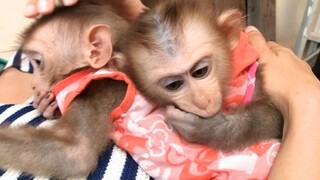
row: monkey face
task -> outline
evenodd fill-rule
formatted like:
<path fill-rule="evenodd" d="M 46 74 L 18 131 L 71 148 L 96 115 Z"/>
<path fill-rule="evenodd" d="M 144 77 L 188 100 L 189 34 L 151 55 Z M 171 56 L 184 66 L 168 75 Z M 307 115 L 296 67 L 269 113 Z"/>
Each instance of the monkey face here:
<path fill-rule="evenodd" d="M 51 46 L 52 39 L 50 35 L 53 33 L 48 33 L 49 30 L 47 25 L 38 28 L 30 37 L 23 46 L 23 52 L 25 56 L 30 62 L 32 65 L 34 70 L 32 82 L 32 87 L 36 93 L 41 91 L 48 92 L 52 89 L 52 84 L 51 79 L 55 76 L 53 68 L 51 65 L 52 64 L 51 60 L 52 55 L 54 55 L 54 48 L 47 48 Z"/>
<path fill-rule="evenodd" d="M 184 111 L 192 113 L 202 117 L 210 117 L 215 115 L 222 107 L 223 100 L 228 91 L 231 75 L 231 50 L 238 41 L 242 27 L 242 22 L 241 15 L 238 11 L 234 10 L 227 11 L 221 14 L 214 12 L 214 8 L 192 1 L 192 3 L 168 3 L 145 14 L 146 18 L 142 19 L 132 26 L 132 32 L 127 36 L 122 48 L 125 55 L 128 59 L 128 69 L 130 76 L 136 84 L 138 89 L 149 98 L 162 105 L 174 105 Z"/>
<path fill-rule="evenodd" d="M 223 96 L 219 82 L 218 78 L 215 74 L 215 68 L 212 63 L 209 57 L 205 57 L 196 63 L 190 70 L 185 73 L 179 75 L 171 76 L 167 76 L 160 79 L 158 84 L 161 87 L 168 98 L 168 104 L 172 103 L 179 108 L 183 110 L 197 115 L 203 117 L 210 117 L 216 114 L 220 110 L 222 103 Z"/>
<path fill-rule="evenodd" d="M 137 59 L 144 59 L 144 62 L 132 64 L 134 71 L 133 79 L 139 89 L 148 97 L 163 105 L 172 104 L 184 111 L 192 113 L 202 117 L 210 117 L 215 115 L 221 109 L 226 88 L 225 84 L 228 84 L 230 69 L 229 50 L 219 42 L 218 46 L 207 41 L 209 37 L 205 36 L 201 37 L 199 36 L 196 41 L 192 40 L 188 41 L 187 45 L 182 48 L 173 56 L 166 54 L 161 54 L 154 52 L 148 54 L 147 50 L 142 52 L 142 50 L 136 52 Z M 204 41 L 199 41 L 200 38 Z M 157 54 L 156 57 L 152 55 Z"/>
<path fill-rule="evenodd" d="M 31 55 L 27 55 L 30 56 L 27 58 L 29 58 L 34 70 L 33 75 L 34 73 L 32 80 L 32 89 L 37 92 L 44 91 L 49 93 L 50 87 L 43 76 L 41 75 L 41 71 L 43 64 L 44 64 L 42 60 L 41 55 L 38 54 L 34 55 L 39 57 L 35 57 Z"/>
<path fill-rule="evenodd" d="M 78 68 L 83 68 L 81 67 L 87 66 L 87 62 L 82 56 L 81 52 L 77 51 L 78 46 L 72 44 L 73 41 L 63 41 L 64 37 L 69 35 L 70 38 L 73 35 L 66 33 L 63 35 L 59 34 L 59 31 L 57 30 L 58 26 L 53 26 L 49 23 L 36 28 L 36 30 L 34 31 L 23 45 L 23 52 L 28 60 L 30 60 L 34 70 L 33 78 L 32 83 L 32 87 L 35 93 L 42 92 L 50 92 L 55 84 L 67 76 L 73 71 Z"/>

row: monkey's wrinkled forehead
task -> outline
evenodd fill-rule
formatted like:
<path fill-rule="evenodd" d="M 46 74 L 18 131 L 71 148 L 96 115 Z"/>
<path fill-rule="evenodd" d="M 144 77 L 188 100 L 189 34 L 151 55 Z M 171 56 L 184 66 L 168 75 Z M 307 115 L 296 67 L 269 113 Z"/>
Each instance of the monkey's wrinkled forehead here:
<path fill-rule="evenodd" d="M 197 27 L 198 25 L 205 26 L 205 29 L 210 30 L 215 28 L 216 20 L 216 14 L 212 2 L 210 4 L 201 2 L 197 0 L 189 0 L 181 1 L 177 0 L 175 1 L 161 1 L 142 14 L 141 16 L 132 26 L 125 41 L 128 46 L 131 44 L 140 45 L 151 51 L 157 50 L 172 56 L 176 55 L 178 51 L 184 48 L 183 45 L 185 44 L 186 36 L 198 36 L 198 34 L 185 33 L 185 31 L 191 28 L 197 29 L 202 27 Z"/>

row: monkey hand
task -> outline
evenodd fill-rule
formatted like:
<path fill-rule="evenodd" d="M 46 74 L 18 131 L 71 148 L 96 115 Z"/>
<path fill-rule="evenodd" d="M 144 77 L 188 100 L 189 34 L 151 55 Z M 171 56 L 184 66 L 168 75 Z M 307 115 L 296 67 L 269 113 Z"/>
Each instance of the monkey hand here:
<path fill-rule="evenodd" d="M 204 144 L 208 144 L 208 141 L 212 139 L 211 135 L 219 125 L 219 120 L 216 121 L 207 119 L 201 117 L 191 113 L 185 112 L 171 105 L 168 105 L 166 111 L 166 121 L 174 127 L 180 134 L 183 137 L 188 141 L 194 143 Z M 220 115 L 216 115 L 217 117 Z"/>
<path fill-rule="evenodd" d="M 196 143 L 206 145 L 210 147 L 225 151 L 232 151 L 237 149 L 241 149 L 252 143 L 251 139 L 245 135 L 248 129 L 240 123 L 237 116 L 229 115 L 225 115 L 220 111 L 212 117 L 208 118 L 203 118 L 194 114 L 183 111 L 171 105 L 167 106 L 166 113 L 166 118 L 167 122 L 171 124 L 180 134 L 184 138 L 188 141 L 192 143 Z"/>
<path fill-rule="evenodd" d="M 50 119 L 55 119 L 60 117 L 61 115 L 56 102 L 52 93 L 42 92 L 40 92 L 36 94 L 33 102 L 33 106 L 40 112 L 41 112 L 44 117 Z"/>

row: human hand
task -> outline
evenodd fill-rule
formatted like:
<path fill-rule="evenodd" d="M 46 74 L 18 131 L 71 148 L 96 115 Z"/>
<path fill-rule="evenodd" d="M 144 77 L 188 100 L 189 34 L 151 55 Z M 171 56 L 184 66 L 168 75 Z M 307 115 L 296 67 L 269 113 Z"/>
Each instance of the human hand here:
<path fill-rule="evenodd" d="M 61 116 L 58 106 L 54 98 L 54 97 L 53 93 L 41 92 L 39 92 L 35 97 L 33 102 L 33 106 L 40 112 L 41 112 L 44 117 L 49 119 L 53 119 L 58 118 Z"/>
<path fill-rule="evenodd" d="M 86 2 L 101 5 L 105 4 L 110 5 L 115 8 L 115 11 L 126 20 L 129 22 L 131 22 L 138 17 L 138 15 L 142 12 L 145 7 L 141 2 L 140 0 L 83 0 L 83 2 Z M 55 0 L 28 0 L 24 15 L 27 17 L 31 18 L 35 17 L 39 15 L 43 15 L 48 14 L 54 11 L 56 4 L 55 5 Z M 73 5 L 80 1 L 81 0 L 60 0 L 62 4 L 62 5 L 69 6 Z"/>
<path fill-rule="evenodd" d="M 254 28 L 250 27 L 245 30 L 249 36 L 249 43 L 259 52 L 260 56 L 259 62 L 264 66 L 263 73 L 264 88 L 269 95 L 273 98 L 273 100 L 280 109 L 284 116 L 284 133 L 280 149 L 274 162 L 271 170 L 268 179 L 320 179 L 319 167 L 320 159 L 315 157 L 315 152 L 320 152 L 320 140 L 319 136 L 320 124 L 319 118 L 320 114 L 320 85 L 319 81 L 313 73 L 309 65 L 296 56 L 292 51 L 273 42 L 266 42 L 260 32 Z"/>
<path fill-rule="evenodd" d="M 318 92 L 319 81 L 314 75 L 312 71 L 310 66 L 304 61 L 297 57 L 290 49 L 283 47 L 278 44 L 274 42 L 266 42 L 263 36 L 256 28 L 252 27 L 248 27 L 246 30 L 249 36 L 249 43 L 257 50 L 260 55 L 259 62 L 263 67 L 263 73 L 262 71 L 264 90 L 270 95 L 274 102 L 283 112 L 287 112 L 288 106 L 299 97 L 305 96 L 309 94 L 315 94 L 314 90 Z"/>
<path fill-rule="evenodd" d="M 42 15 L 48 14 L 54 11 L 55 5 L 55 0 L 28 0 L 25 10 L 24 14 L 25 16 L 30 18 L 35 17 L 40 14 L 41 15 Z M 66 6 L 70 6 L 75 4 L 79 1 L 77 0 L 61 0 L 61 3 Z"/>

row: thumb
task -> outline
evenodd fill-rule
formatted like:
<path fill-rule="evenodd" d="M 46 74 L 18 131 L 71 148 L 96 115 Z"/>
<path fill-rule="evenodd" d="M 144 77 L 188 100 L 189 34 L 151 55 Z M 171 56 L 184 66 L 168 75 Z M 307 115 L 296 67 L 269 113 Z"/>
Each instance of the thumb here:
<path fill-rule="evenodd" d="M 266 53 L 270 53 L 270 50 L 265 39 L 259 30 L 253 26 L 248 26 L 245 30 L 245 31 L 248 35 L 249 40 L 249 44 L 259 53 L 260 57 L 264 56 Z"/>

